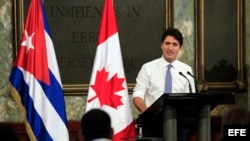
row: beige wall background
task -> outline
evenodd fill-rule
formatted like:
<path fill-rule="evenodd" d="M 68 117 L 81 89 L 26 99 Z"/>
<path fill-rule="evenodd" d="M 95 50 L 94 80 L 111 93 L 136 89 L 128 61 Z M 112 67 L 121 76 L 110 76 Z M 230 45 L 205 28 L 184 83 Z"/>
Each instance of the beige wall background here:
<path fill-rule="evenodd" d="M 13 52 L 14 45 L 13 44 L 13 25 L 12 16 L 13 9 L 12 0 L 1 0 L 0 5 L 0 121 L 13 122 L 22 122 L 21 114 L 20 113 L 15 102 L 10 95 L 9 91 L 8 82 L 9 73 L 12 66 Z M 185 35 L 185 47 L 189 50 L 184 50 L 182 54 L 179 56 L 181 60 L 193 66 L 195 61 L 194 54 L 194 32 L 195 32 L 193 11 L 194 7 L 194 0 L 179 0 L 174 2 L 175 15 L 174 16 L 175 26 L 180 29 Z M 69 121 L 79 121 L 84 113 L 86 97 L 86 95 L 81 95 L 73 96 L 67 95 L 65 97 L 67 117 Z M 246 16 L 245 25 L 245 37 L 246 41 L 244 41 L 245 47 L 244 45 L 245 53 L 244 51 L 245 59 L 245 64 L 247 80 L 249 83 L 250 79 L 249 73 L 250 55 L 250 14 L 250 1 L 246 0 L 244 5 L 245 9 L 245 18 Z M 240 93 L 236 95 L 236 104 L 244 106 L 250 109 L 250 95 L 248 90 L 246 93 Z M 213 115 L 223 115 L 227 109 L 228 111 L 229 106 L 225 105 L 220 105 L 215 108 L 211 113 Z M 135 109 L 131 103 L 133 111 L 133 115 L 135 119 L 139 113 Z"/>

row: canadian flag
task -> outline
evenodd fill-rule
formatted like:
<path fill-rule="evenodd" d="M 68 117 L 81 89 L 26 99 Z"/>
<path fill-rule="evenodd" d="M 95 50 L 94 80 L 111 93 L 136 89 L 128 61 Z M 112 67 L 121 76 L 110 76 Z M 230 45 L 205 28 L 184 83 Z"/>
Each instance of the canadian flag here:
<path fill-rule="evenodd" d="M 131 138 L 135 137 L 135 131 L 132 113 L 130 105 L 129 97 L 127 87 L 122 58 L 119 39 L 116 22 L 114 10 L 112 0 L 105 0 L 105 2 L 100 29 L 98 44 L 96 52 L 90 83 L 87 100 L 86 108 L 86 112 L 94 108 L 100 108 L 106 111 L 110 115 L 114 132 L 114 136 L 113 141 L 119 141 L 123 138 Z"/>

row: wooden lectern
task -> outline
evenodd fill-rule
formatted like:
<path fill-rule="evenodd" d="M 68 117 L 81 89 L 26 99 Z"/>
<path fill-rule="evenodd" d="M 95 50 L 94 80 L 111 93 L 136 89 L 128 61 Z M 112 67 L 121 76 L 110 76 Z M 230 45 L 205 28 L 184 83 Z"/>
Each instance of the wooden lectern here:
<path fill-rule="evenodd" d="M 180 94 L 174 93 L 172 94 L 164 94 L 156 101 L 143 113 L 137 118 L 136 123 L 137 125 L 141 126 L 142 130 L 142 134 L 143 134 L 141 138 L 136 140 L 143 140 L 143 138 L 157 138 L 163 141 L 177 141 L 177 125 L 181 125 L 182 128 L 189 128 L 189 129 L 194 127 L 198 129 L 198 141 L 211 141 L 210 120 L 210 110 L 211 110 L 218 105 L 223 104 L 235 104 L 235 99 L 234 94 L 228 93 L 196 93 Z"/>

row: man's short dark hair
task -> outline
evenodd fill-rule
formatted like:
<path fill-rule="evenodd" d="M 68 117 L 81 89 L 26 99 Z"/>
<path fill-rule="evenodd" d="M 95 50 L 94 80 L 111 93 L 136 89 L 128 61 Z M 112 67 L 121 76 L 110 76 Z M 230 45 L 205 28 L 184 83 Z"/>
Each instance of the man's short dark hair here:
<path fill-rule="evenodd" d="M 169 28 L 163 32 L 161 41 L 163 42 L 166 37 L 170 35 L 171 36 L 173 36 L 177 41 L 178 39 L 178 41 L 181 47 L 183 43 L 183 36 L 181 32 L 177 29 L 175 28 L 170 28 L 172 27 Z"/>
<path fill-rule="evenodd" d="M 88 141 L 91 140 L 98 138 L 106 138 L 110 139 L 111 138 L 110 134 L 111 135 L 112 128 L 111 125 L 111 120 L 108 114 L 104 111 L 100 109 L 92 109 L 83 115 L 83 117 L 81 121 L 81 125 L 82 129 L 81 131 L 84 138 L 84 139 Z"/>

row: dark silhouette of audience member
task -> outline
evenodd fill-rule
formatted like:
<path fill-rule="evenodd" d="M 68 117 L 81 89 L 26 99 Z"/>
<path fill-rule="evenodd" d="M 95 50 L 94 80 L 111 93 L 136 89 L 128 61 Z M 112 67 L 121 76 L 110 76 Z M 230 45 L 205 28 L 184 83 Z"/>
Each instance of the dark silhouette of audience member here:
<path fill-rule="evenodd" d="M 100 109 L 92 109 L 84 114 L 81 121 L 81 131 L 83 138 L 84 141 L 90 141 L 98 139 L 98 141 L 111 141 L 113 137 L 113 129 L 111 126 L 111 120 L 109 115 L 104 111 Z"/>
<path fill-rule="evenodd" d="M 250 111 L 244 107 L 234 106 L 236 107 L 231 108 L 228 112 L 228 113 L 223 116 L 222 123 L 225 124 L 233 124 L 231 125 L 237 124 L 235 125 L 244 124 L 250 124 Z"/>
<path fill-rule="evenodd" d="M 224 134 L 224 126 L 227 125 L 245 125 L 250 126 L 250 112 L 247 108 L 238 106 L 236 106 L 232 107 L 222 118 L 222 120 L 221 129 L 222 129 L 221 134 L 221 141 L 224 141 L 223 132 Z"/>
<path fill-rule="evenodd" d="M 15 131 L 7 124 L 5 123 L 0 123 L 0 140 L 3 141 L 19 141 L 19 138 Z"/>

